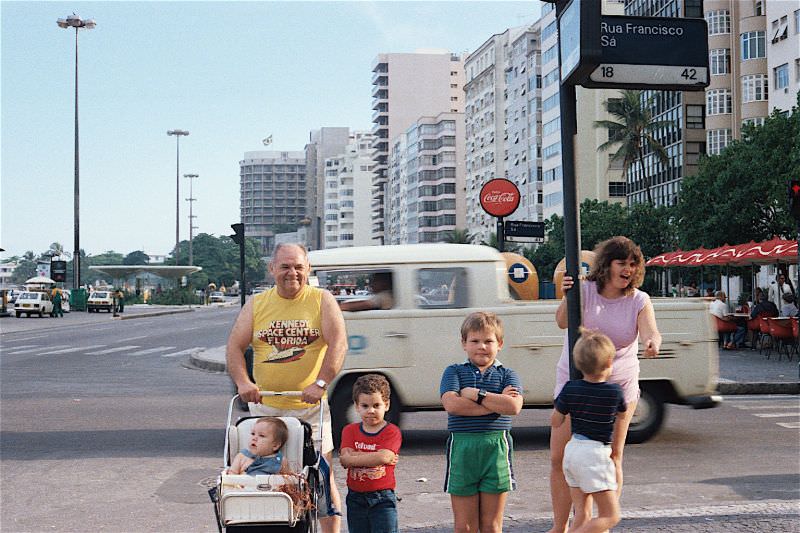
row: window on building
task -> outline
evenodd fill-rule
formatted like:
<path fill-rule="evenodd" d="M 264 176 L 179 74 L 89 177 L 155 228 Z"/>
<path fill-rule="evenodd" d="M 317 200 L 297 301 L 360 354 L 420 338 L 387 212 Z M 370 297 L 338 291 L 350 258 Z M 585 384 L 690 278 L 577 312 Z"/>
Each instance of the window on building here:
<path fill-rule="evenodd" d="M 541 41 L 543 42 L 556 33 L 557 29 L 557 22 L 558 21 L 554 20 L 543 29 L 541 35 Z"/>
<path fill-rule="evenodd" d="M 800 9 L 794 11 L 794 33 L 796 34 L 800 33 Z"/>
<path fill-rule="evenodd" d="M 710 155 L 718 155 L 731 141 L 732 137 L 730 129 L 707 130 L 707 153 Z"/>
<path fill-rule="evenodd" d="M 730 49 L 723 48 L 721 49 L 712 49 L 709 53 L 709 62 L 711 73 L 711 75 L 722 75 L 730 73 Z"/>
<path fill-rule="evenodd" d="M 706 92 L 706 111 L 708 116 L 723 114 L 730 114 L 732 111 L 732 104 L 731 91 L 728 89 L 714 89 Z"/>
<path fill-rule="evenodd" d="M 711 35 L 725 34 L 730 33 L 730 12 L 727 10 L 717 10 L 713 11 L 709 11 L 705 16 L 708 26 L 708 34 Z"/>
<path fill-rule="evenodd" d="M 774 85 L 775 89 L 783 89 L 788 87 L 789 83 L 789 76 L 788 63 L 785 63 L 773 69 L 774 75 Z"/>
<path fill-rule="evenodd" d="M 762 58 L 766 58 L 765 37 L 765 31 L 753 31 L 741 34 L 741 40 L 742 60 L 746 60 Z"/>
<path fill-rule="evenodd" d="M 559 106 L 559 93 L 557 92 L 549 97 L 545 99 L 542 103 L 542 109 L 544 113 Z"/>
<path fill-rule="evenodd" d="M 560 154 L 561 145 L 560 141 L 544 147 L 542 155 L 543 159 L 548 159 L 556 156 Z"/>
<path fill-rule="evenodd" d="M 689 129 L 705 129 L 704 114 L 704 108 L 700 105 L 686 105 L 686 127 Z"/>
<path fill-rule="evenodd" d="M 542 64 L 546 64 L 551 61 L 557 59 L 558 51 L 557 45 L 554 45 L 548 49 L 542 54 L 541 59 Z"/>
<path fill-rule="evenodd" d="M 754 15 L 757 16 L 763 16 L 764 14 L 764 9 L 763 0 L 755 0 L 754 5 Z"/>
<path fill-rule="evenodd" d="M 787 38 L 788 34 L 788 16 L 784 16 L 779 19 L 774 20 L 772 23 L 772 37 L 771 41 L 773 44 L 779 41 Z"/>
<path fill-rule="evenodd" d="M 692 18 L 703 18 L 702 0 L 684 0 L 684 7 L 685 17 Z"/>
<path fill-rule="evenodd" d="M 609 182 L 609 197 L 615 198 L 616 197 L 626 197 L 626 182 Z"/>
<path fill-rule="evenodd" d="M 764 125 L 766 117 L 755 117 L 753 118 L 748 118 L 743 120 L 742 123 L 743 126 L 748 126 L 759 127 Z"/>
<path fill-rule="evenodd" d="M 767 100 L 768 88 L 768 80 L 767 75 L 761 74 L 756 75 L 742 76 L 742 102 L 763 101 Z"/>
<path fill-rule="evenodd" d="M 547 136 L 560 131 L 560 117 L 556 117 L 556 118 L 545 123 L 542 127 L 542 137 Z"/>

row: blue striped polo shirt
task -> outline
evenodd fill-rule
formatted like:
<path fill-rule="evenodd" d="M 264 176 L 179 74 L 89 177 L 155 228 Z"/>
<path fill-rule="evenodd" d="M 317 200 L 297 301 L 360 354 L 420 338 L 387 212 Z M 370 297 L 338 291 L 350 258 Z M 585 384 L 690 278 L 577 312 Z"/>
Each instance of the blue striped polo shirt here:
<path fill-rule="evenodd" d="M 450 365 L 443 372 L 440 385 L 440 397 L 446 392 L 452 391 L 458 393 L 465 387 L 473 387 L 493 393 L 501 393 L 506 386 L 512 385 L 522 394 L 522 385 L 517 373 L 513 370 L 505 367 L 497 360 L 481 374 L 479 368 L 467 360 L 463 363 Z M 512 426 L 510 415 L 502 415 L 495 413 L 479 416 L 461 416 L 448 413 L 448 431 L 455 432 L 477 432 L 510 430 Z"/>
<path fill-rule="evenodd" d="M 555 407 L 560 413 L 571 416 L 571 432 L 605 444 L 610 444 L 617 412 L 626 411 L 627 407 L 624 398 L 624 394 L 619 384 L 606 382 L 594 383 L 582 380 L 570 380 L 564 387 L 555 401 Z"/>

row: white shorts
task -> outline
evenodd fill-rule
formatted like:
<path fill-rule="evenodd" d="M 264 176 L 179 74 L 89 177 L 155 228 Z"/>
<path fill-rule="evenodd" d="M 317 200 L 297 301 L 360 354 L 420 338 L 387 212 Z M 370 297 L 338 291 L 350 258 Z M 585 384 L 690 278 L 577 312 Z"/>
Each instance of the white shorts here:
<path fill-rule="evenodd" d="M 281 409 L 259 403 L 248 403 L 250 414 L 254 416 L 282 416 L 293 417 L 309 423 L 312 427 L 314 440 L 319 438 L 319 426 L 320 416 L 319 412 L 320 404 L 308 408 L 300 409 Z M 323 399 L 324 404 L 322 444 L 322 453 L 327 454 L 333 451 L 334 447 L 332 437 L 331 420 L 330 411 L 327 401 Z"/>
<path fill-rule="evenodd" d="M 573 436 L 566 446 L 562 465 L 565 478 L 569 486 L 573 488 L 580 488 L 583 493 L 591 493 L 610 490 L 617 491 L 616 468 L 611 456 L 611 446 L 594 440 L 585 440 L 577 439 Z"/>

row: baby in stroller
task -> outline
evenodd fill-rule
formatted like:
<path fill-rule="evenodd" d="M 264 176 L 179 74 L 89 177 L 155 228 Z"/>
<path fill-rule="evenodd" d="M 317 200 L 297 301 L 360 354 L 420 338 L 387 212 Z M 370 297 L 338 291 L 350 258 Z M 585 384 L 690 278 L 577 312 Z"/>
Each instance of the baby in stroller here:
<path fill-rule="evenodd" d="M 284 458 L 281 449 L 288 438 L 288 429 L 286 425 L 279 417 L 263 417 L 258 419 L 252 427 L 248 447 L 241 449 L 232 462 L 230 467 L 227 471 L 228 474 L 246 474 L 250 475 L 265 474 L 276 474 L 286 469 Z"/>

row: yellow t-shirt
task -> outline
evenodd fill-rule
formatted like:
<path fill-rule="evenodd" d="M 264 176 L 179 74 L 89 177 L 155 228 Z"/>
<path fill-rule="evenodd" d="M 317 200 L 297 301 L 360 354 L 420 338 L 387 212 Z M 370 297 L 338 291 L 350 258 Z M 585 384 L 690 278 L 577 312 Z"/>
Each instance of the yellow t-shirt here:
<path fill-rule="evenodd" d="M 316 381 L 327 347 L 321 332 L 321 312 L 322 290 L 306 285 L 295 299 L 286 299 L 279 296 L 275 288 L 255 296 L 253 307 L 253 327 L 252 344 L 254 351 L 253 373 L 256 382 L 261 390 L 280 391 L 296 390 L 300 391 Z M 282 409 L 302 409 L 310 407 L 297 397 L 263 397 L 261 403 Z"/>

